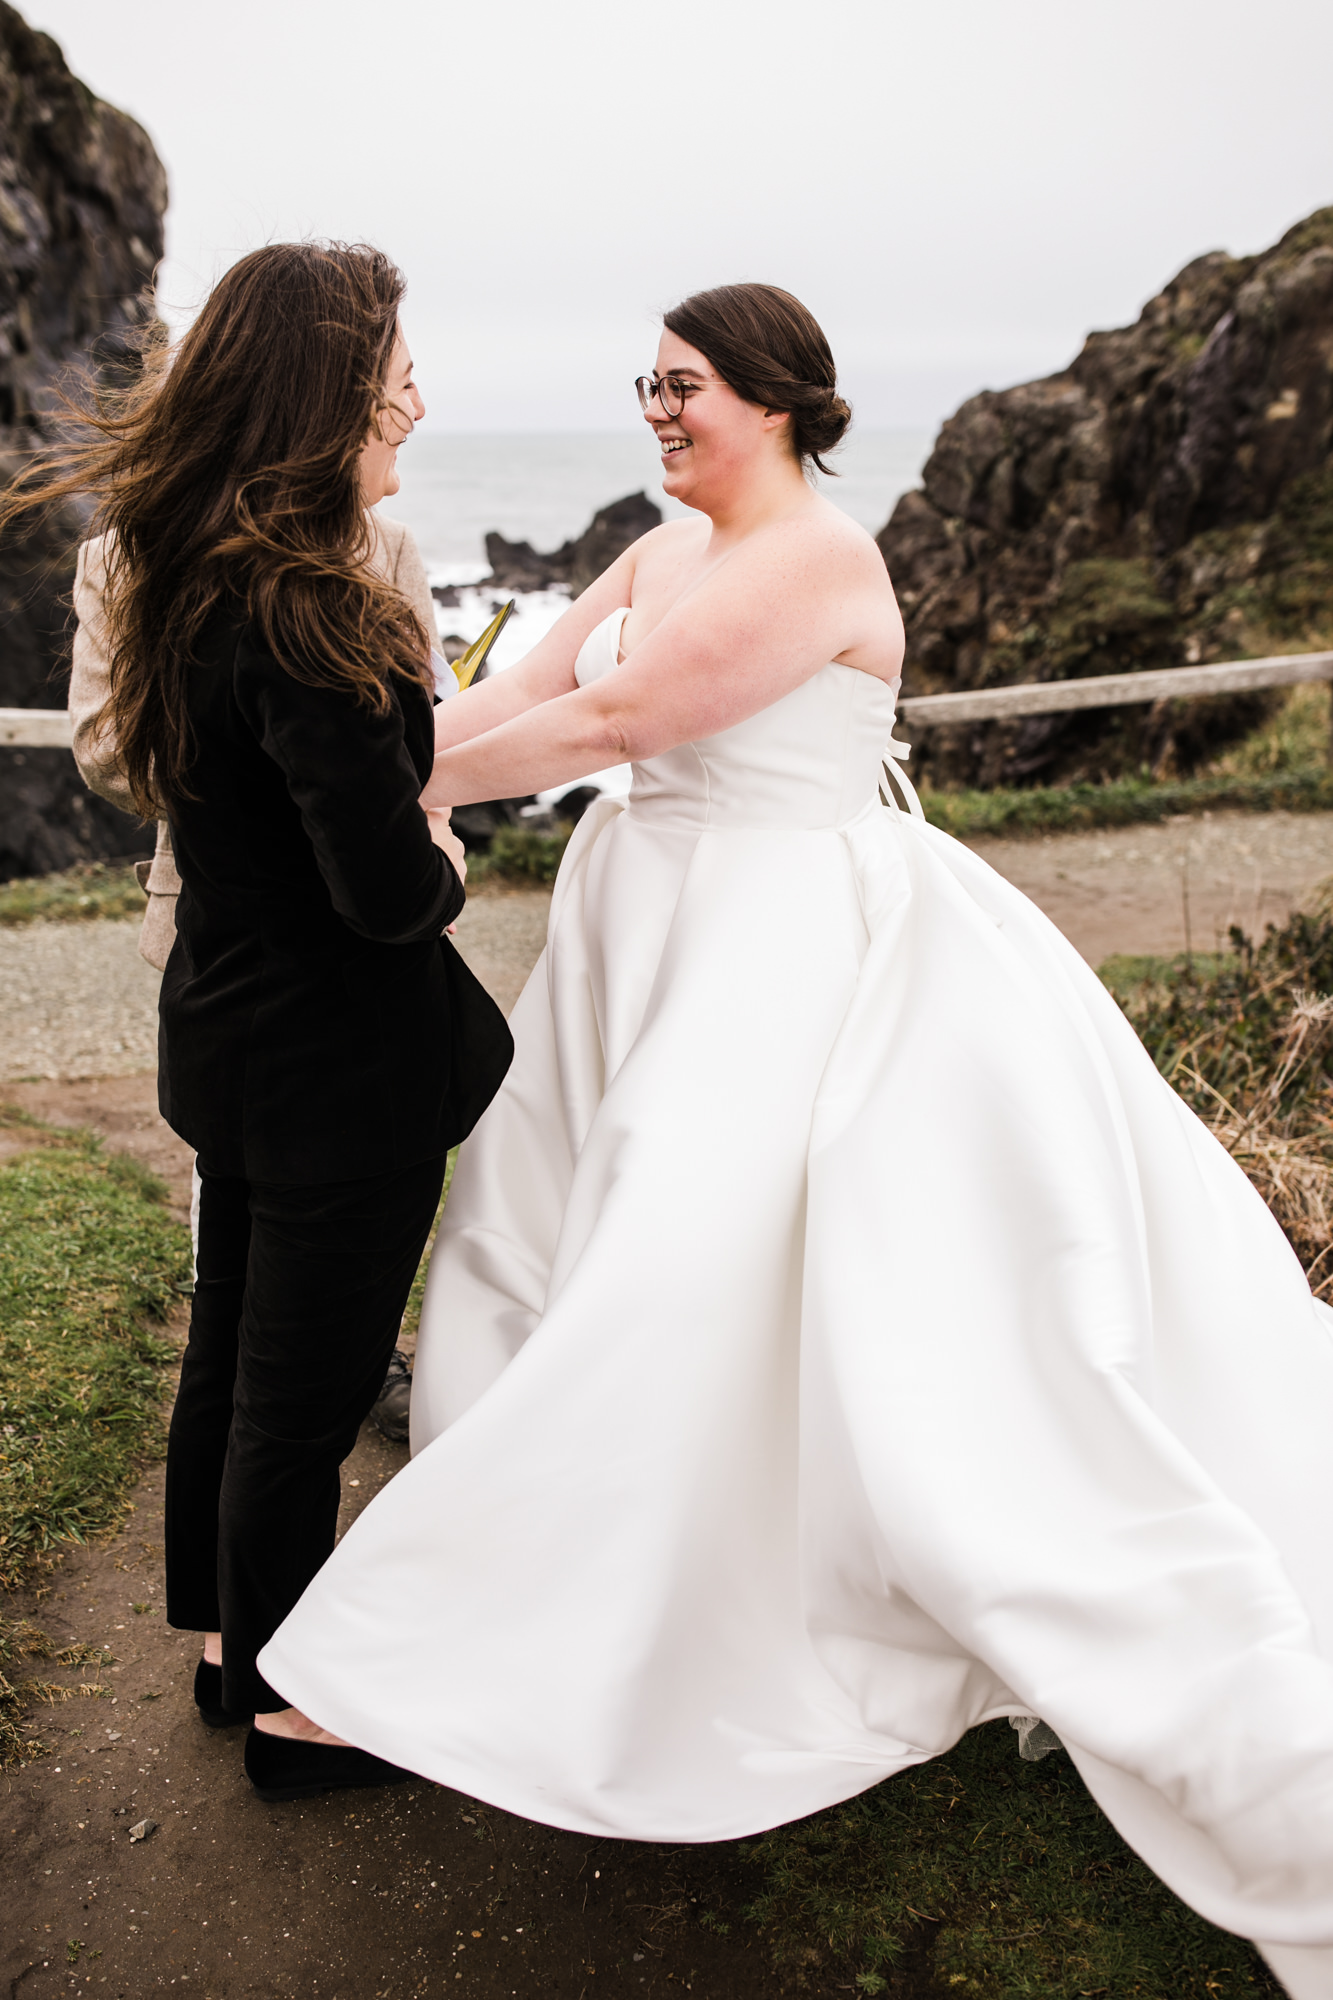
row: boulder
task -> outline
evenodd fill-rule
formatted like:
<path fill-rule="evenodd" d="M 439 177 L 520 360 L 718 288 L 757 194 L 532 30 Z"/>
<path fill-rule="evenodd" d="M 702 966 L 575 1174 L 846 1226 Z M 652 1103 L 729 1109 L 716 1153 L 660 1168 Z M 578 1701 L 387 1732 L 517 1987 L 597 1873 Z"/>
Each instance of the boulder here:
<path fill-rule="evenodd" d="M 943 425 L 917 491 L 904 495 L 877 539 L 901 599 L 908 635 L 904 693 L 940 692 L 1328 647 L 1333 634 L 1333 207 L 1290 229 L 1269 252 L 1238 258 L 1216 251 L 1191 262 L 1124 330 L 1091 334 L 1068 370 L 1040 381 L 973 397 Z M 1278 697 L 1248 696 L 1193 705 L 1180 703 L 915 732 L 916 764 L 937 784 L 1006 784 L 1102 776 L 1148 764 L 1160 772 L 1183 771 L 1257 721 Z"/>
<path fill-rule="evenodd" d="M 510 592 L 534 591 L 563 585 L 576 597 L 635 541 L 662 522 L 661 509 L 642 492 L 621 499 L 600 510 L 582 535 L 549 554 L 540 554 L 528 542 L 511 542 L 495 531 L 485 536 L 485 551 L 492 571 L 480 587 Z"/>
<path fill-rule="evenodd" d="M 42 440 L 63 379 L 76 370 L 111 382 L 135 365 L 135 336 L 152 312 L 147 292 L 162 251 L 167 178 L 147 135 L 129 116 L 101 102 L 71 74 L 54 40 L 31 29 L 14 8 L 0 0 L 0 484 L 7 484 Z M 0 707 L 63 707 L 69 665 L 70 593 L 82 517 L 66 507 L 49 519 L 33 519 L 0 537 Z M 0 879 L 66 866 L 78 860 L 152 850 L 152 832 L 84 790 L 68 754 L 55 750 L 0 751 Z"/>

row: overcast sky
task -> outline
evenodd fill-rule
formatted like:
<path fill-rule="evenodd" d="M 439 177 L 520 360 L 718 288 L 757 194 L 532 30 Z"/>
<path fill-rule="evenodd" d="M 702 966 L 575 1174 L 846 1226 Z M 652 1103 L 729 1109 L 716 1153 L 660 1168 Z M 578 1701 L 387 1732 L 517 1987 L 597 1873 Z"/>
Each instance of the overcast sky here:
<path fill-rule="evenodd" d="M 1333 4 L 1320 0 L 903 0 L 720 0 L 651 9 L 613 0 L 374 0 L 27 0 L 26 18 L 55 36 L 79 77 L 147 126 L 172 184 L 163 306 L 187 314 L 236 255 L 261 242 L 311 234 L 376 241 L 402 264 L 411 285 L 405 315 L 432 428 L 458 431 L 614 429 L 638 424 L 631 379 L 652 363 L 659 311 L 693 288 L 745 278 L 780 283 L 800 295 L 825 325 L 859 421 L 868 428 L 934 425 L 966 394 L 1047 373 L 1069 360 L 1089 328 L 1124 324 L 1186 260 L 1209 249 L 1258 250 L 1333 194 Z"/>

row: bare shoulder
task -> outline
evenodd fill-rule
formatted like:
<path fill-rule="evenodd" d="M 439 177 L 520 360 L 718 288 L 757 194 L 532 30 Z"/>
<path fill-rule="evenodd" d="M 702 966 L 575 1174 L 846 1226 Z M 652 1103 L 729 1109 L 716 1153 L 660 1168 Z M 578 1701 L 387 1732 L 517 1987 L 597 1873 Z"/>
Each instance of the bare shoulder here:
<path fill-rule="evenodd" d="M 896 613 L 896 603 L 882 555 L 869 533 L 835 507 L 819 498 L 811 505 L 754 532 L 734 551 L 727 564 L 733 586 L 743 579 L 747 588 L 761 589 L 777 611 L 786 616 L 797 604 L 811 606 L 856 602 L 872 615 L 876 604 L 886 613 Z"/>
<path fill-rule="evenodd" d="M 700 514 L 666 521 L 646 533 L 633 544 L 628 552 L 640 564 L 652 565 L 664 560 L 673 562 L 681 557 L 695 554 L 707 545 L 710 533 L 709 521 Z"/>
<path fill-rule="evenodd" d="M 814 504 L 756 533 L 736 554 L 733 581 L 742 583 L 748 597 L 761 599 L 774 621 L 809 635 L 817 653 L 890 682 L 901 670 L 904 627 L 882 554 L 870 535 L 840 510 L 819 497 Z"/>
<path fill-rule="evenodd" d="M 754 537 L 756 553 L 763 558 L 806 564 L 849 581 L 875 582 L 887 576 L 882 556 L 872 537 L 845 513 L 820 496 L 812 506 L 769 526 Z"/>

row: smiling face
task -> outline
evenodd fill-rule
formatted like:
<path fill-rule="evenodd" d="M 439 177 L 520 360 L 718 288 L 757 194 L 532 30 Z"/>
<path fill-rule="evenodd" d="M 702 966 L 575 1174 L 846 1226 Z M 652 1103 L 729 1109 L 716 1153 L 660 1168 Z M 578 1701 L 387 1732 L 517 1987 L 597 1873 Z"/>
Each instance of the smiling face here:
<path fill-rule="evenodd" d="M 398 491 L 400 486 L 396 452 L 425 414 L 424 404 L 413 380 L 413 362 L 401 328 L 397 332 L 385 380 L 386 406 L 375 420 L 360 453 L 359 474 L 363 502 L 368 508 Z"/>
<path fill-rule="evenodd" d="M 786 413 L 769 411 L 740 397 L 719 375 L 704 355 L 665 329 L 657 353 L 656 374 L 684 387 L 684 401 L 678 416 L 668 416 L 655 396 L 645 414 L 661 446 L 664 490 L 687 506 L 708 512 L 723 506 L 751 474 L 777 457 L 796 463 L 789 446 L 790 418 Z"/>

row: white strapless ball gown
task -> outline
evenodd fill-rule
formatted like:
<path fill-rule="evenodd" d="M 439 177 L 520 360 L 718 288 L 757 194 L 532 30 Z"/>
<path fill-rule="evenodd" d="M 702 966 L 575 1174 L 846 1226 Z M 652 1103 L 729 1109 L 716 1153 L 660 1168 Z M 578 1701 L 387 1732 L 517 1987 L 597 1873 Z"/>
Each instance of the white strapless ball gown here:
<path fill-rule="evenodd" d="M 829 1805 L 941 1752 L 985 1718 L 1035 1713 L 1054 1727 L 1110 1819 L 1176 1892 L 1221 1926 L 1280 1946 L 1269 1957 L 1299 1993 L 1332 1991 L 1333 1902 L 1333 1324 L 1258 1194 L 1162 1079 L 1100 982 L 1046 918 L 967 849 L 877 796 L 893 690 L 836 663 L 750 721 L 637 766 L 629 802 L 596 802 L 575 831 L 555 889 L 546 950 L 512 1016 L 517 1052 L 509 1079 L 461 1154 L 429 1278 L 413 1396 L 413 1462 L 367 1509 L 260 1658 L 265 1678 L 322 1724 L 371 1751 L 513 1812 L 586 1833 L 678 1842 L 738 1837 Z M 622 611 L 592 633 L 576 665 L 581 683 L 616 669 Z"/>

